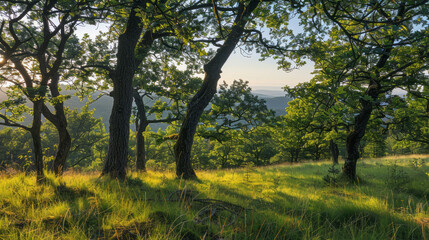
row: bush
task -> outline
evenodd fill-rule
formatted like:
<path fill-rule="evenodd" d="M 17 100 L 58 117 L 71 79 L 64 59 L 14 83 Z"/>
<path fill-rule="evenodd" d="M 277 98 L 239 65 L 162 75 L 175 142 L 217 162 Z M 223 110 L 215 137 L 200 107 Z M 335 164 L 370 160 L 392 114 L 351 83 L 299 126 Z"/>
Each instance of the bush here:
<path fill-rule="evenodd" d="M 160 162 L 153 159 L 151 159 L 146 162 L 146 167 L 149 169 L 156 171 L 160 171 L 171 170 L 171 163 L 170 165 L 164 162 Z"/>
<path fill-rule="evenodd" d="M 336 166 L 338 164 L 333 164 L 328 170 L 328 174 L 323 177 L 323 181 L 324 180 L 326 184 L 331 185 L 336 185 L 338 182 L 340 171 Z"/>
<path fill-rule="evenodd" d="M 406 189 L 405 185 L 410 182 L 410 179 L 407 173 L 398 166 L 395 161 L 393 166 L 388 167 L 387 171 L 388 171 L 386 180 L 385 182 L 388 187 L 394 190 L 404 190 Z"/>

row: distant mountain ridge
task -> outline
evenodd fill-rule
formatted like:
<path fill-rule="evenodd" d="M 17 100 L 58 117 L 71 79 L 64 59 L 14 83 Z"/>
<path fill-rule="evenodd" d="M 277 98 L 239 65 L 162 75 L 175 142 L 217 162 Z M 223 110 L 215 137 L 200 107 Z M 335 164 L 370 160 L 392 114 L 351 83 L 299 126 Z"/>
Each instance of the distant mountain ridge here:
<path fill-rule="evenodd" d="M 289 105 L 287 103 L 292 99 L 285 97 L 285 94 L 278 96 L 281 91 L 265 90 L 257 90 L 252 93 L 260 98 L 265 99 L 267 107 L 275 112 L 277 116 L 286 114 L 285 108 Z M 109 95 L 99 96 L 99 92 L 92 95 L 92 99 L 98 99 L 90 104 L 89 110 L 96 109 L 93 116 L 100 119 L 101 117 L 107 131 L 109 126 L 109 119 L 113 103 L 113 99 Z M 65 101 L 65 105 L 71 109 L 81 109 L 87 102 L 87 100 L 82 101 L 76 96 L 74 96 L 74 91 L 65 90 L 61 92 L 64 95 L 69 95 L 72 97 Z M 154 124 L 150 126 L 154 130 L 160 128 L 165 128 L 166 124 Z M 0 102 L 8 99 L 4 91 L 0 91 Z M 134 124 L 131 124 L 131 128 L 135 130 Z M 29 123 L 30 119 L 25 122 Z M 0 125 L 0 130 L 2 127 Z M 31 104 L 27 103 L 29 105 Z"/>
<path fill-rule="evenodd" d="M 271 98 L 278 97 L 282 97 L 286 95 L 286 92 L 281 90 L 269 90 L 257 89 L 259 90 L 254 90 L 251 92 L 255 95 L 260 96 L 264 98 Z"/>

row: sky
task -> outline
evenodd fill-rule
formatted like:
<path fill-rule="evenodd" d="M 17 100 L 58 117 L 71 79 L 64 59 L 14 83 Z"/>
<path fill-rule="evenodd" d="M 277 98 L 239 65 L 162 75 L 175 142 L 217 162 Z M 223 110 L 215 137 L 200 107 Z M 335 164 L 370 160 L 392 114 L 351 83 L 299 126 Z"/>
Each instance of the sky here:
<path fill-rule="evenodd" d="M 293 86 L 301 82 L 308 81 L 313 77 L 311 73 L 314 69 L 314 64 L 307 64 L 304 66 L 289 72 L 279 70 L 276 61 L 272 59 L 268 59 L 264 61 L 259 61 L 260 56 L 257 54 L 253 54 L 250 56 L 243 56 L 238 50 L 230 57 L 223 67 L 220 81 L 225 81 L 229 83 L 236 79 L 242 79 L 248 81 L 253 90 L 279 90 L 286 85 Z"/>
<path fill-rule="evenodd" d="M 220 81 L 225 81 L 229 83 L 236 79 L 241 79 L 249 81 L 249 85 L 254 90 L 274 90 L 283 91 L 282 88 L 287 85 L 292 87 L 301 82 L 309 81 L 313 77 L 311 73 L 314 71 L 314 63 L 308 63 L 298 69 L 290 71 L 279 70 L 276 61 L 271 58 L 263 61 L 259 61 L 260 55 L 254 52 L 251 56 L 241 54 L 239 49 L 236 49 L 235 53 L 230 57 L 223 67 Z M 298 18 L 292 17 L 288 23 L 289 27 L 295 34 L 303 32 L 302 26 L 300 26 Z M 268 29 L 262 30 L 263 31 L 269 31 Z"/>
<path fill-rule="evenodd" d="M 264 61 L 259 61 L 260 57 L 257 53 L 242 55 L 240 49 L 236 49 L 225 64 L 222 70 L 221 79 L 219 80 L 219 84 L 224 81 L 229 84 L 236 80 L 241 79 L 249 82 L 249 86 L 254 90 L 260 90 L 283 91 L 282 88 L 287 85 L 292 87 L 301 82 L 308 81 L 313 77 L 311 73 L 314 69 L 314 64 L 309 63 L 302 67 L 288 72 L 278 69 L 277 62 L 273 59 L 268 59 Z M 86 32 L 91 36 L 95 36 L 100 31 L 106 31 L 108 27 L 101 25 L 96 26 L 94 25 L 88 25 L 84 26 L 78 26 L 76 33 L 81 38 Z"/>

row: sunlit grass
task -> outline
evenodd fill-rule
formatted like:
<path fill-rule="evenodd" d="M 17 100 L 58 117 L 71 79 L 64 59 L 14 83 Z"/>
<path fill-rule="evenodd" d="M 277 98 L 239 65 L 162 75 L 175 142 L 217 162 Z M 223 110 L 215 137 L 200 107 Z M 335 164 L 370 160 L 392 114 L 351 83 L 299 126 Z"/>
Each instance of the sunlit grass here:
<path fill-rule="evenodd" d="M 99 172 L 81 173 L 67 172 L 61 179 L 48 174 L 44 185 L 36 185 L 35 177 L 19 173 L 14 175 L 0 174 L 0 239 L 202 239 L 217 239 L 221 238 L 228 239 L 429 239 L 429 223 L 429 156 L 412 156 L 362 160 L 358 164 L 359 181 L 354 184 L 345 183 L 327 184 L 322 179 L 328 172 L 331 162 L 322 162 L 272 166 L 259 168 L 247 168 L 197 172 L 199 181 L 187 181 L 176 179 L 174 173 L 148 171 L 144 173 L 130 173 L 125 183 L 99 177 Z M 214 199 L 244 208 L 232 224 L 228 224 L 233 216 L 221 210 L 203 222 L 198 222 L 199 213 L 206 206 L 196 202 L 190 204 L 186 198 L 173 201 L 172 194 L 179 190 L 179 195 L 191 191 L 193 199 Z"/>

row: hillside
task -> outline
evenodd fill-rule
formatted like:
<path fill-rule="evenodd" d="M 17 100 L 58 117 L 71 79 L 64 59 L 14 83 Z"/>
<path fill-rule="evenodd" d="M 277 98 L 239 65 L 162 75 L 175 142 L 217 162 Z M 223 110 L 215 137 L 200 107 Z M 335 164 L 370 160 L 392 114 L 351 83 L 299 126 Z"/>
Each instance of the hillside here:
<path fill-rule="evenodd" d="M 161 172 L 131 173 L 124 183 L 98 177 L 99 173 L 81 173 L 67 172 L 63 178 L 48 177 L 45 184 L 39 186 L 35 185 L 35 177 L 7 172 L 0 173 L 0 239 L 192 239 L 375 239 L 427 239 L 429 228 L 428 189 L 429 155 L 359 161 L 358 166 L 359 183 L 355 184 L 336 183 L 328 184 L 322 179 L 328 172 L 331 162 L 323 162 L 228 170 L 198 171 L 199 181 L 185 181 L 176 179 L 172 172 Z"/>
<path fill-rule="evenodd" d="M 269 109 L 274 110 L 277 116 L 283 115 L 286 114 L 285 108 L 288 106 L 288 102 L 293 99 L 286 97 L 268 97 L 264 98 L 266 100 L 266 104 Z"/>
<path fill-rule="evenodd" d="M 285 109 L 287 106 L 287 102 L 291 100 L 290 98 L 275 96 L 279 94 L 278 91 L 256 91 L 254 94 L 266 100 L 266 104 L 268 108 L 274 110 L 277 116 L 286 114 Z M 103 122 L 107 130 L 109 126 L 109 118 L 111 111 L 113 100 L 110 96 L 104 95 L 90 105 L 90 109 L 97 109 L 94 113 L 94 117 L 98 118 L 102 118 Z M 62 94 L 71 96 L 72 97 L 65 102 L 66 106 L 72 109 L 79 109 L 86 104 L 87 101 L 81 101 L 78 97 L 74 96 L 74 92 L 70 91 L 63 91 Z M 164 128 L 167 126 L 164 124 L 152 124 L 151 127 L 153 129 Z M 7 98 L 4 92 L 0 90 L 0 102 L 6 100 Z M 93 94 L 91 99 L 97 99 L 98 94 Z M 135 131 L 135 126 L 132 124 L 130 127 Z M 270 93 L 274 95 L 266 95 Z M 149 103 L 150 106 L 150 100 Z M 29 123 L 29 121 L 26 122 Z"/>

